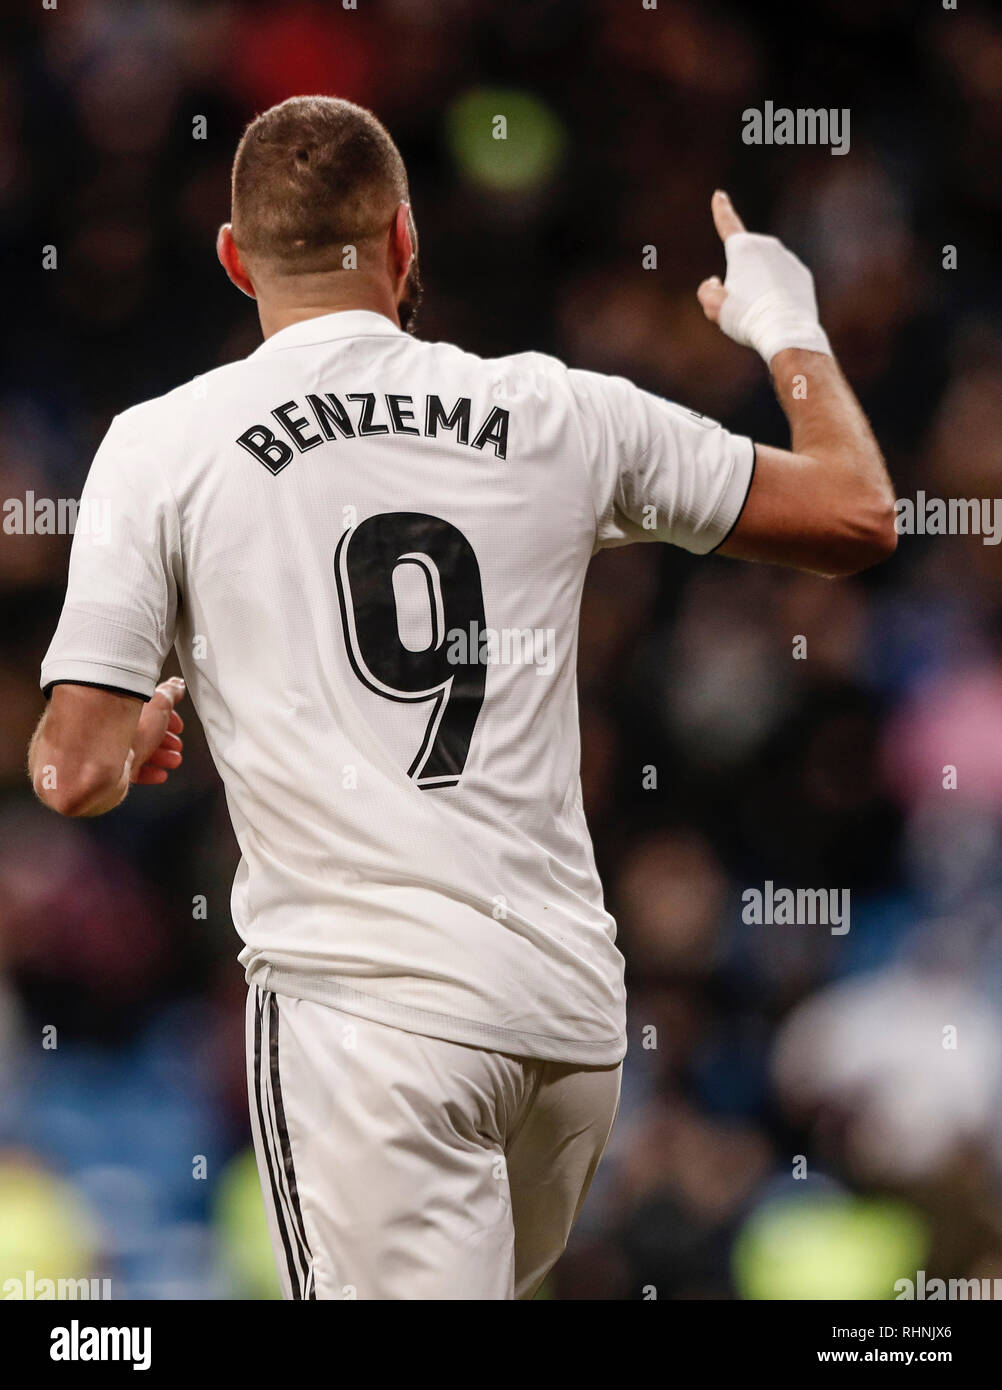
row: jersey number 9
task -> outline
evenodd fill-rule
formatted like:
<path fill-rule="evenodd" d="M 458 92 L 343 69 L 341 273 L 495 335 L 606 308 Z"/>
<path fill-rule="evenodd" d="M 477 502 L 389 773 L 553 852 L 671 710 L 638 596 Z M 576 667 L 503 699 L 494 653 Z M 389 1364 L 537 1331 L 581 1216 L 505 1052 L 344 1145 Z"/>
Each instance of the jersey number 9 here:
<path fill-rule="evenodd" d="M 407 771 L 422 789 L 456 786 L 465 766 L 486 689 L 486 667 L 479 640 L 466 640 L 486 627 L 479 564 L 469 540 L 455 527 L 441 518 L 419 513 L 395 512 L 374 515 L 343 532 L 335 552 L 335 573 L 347 653 L 356 676 L 371 691 L 385 699 L 406 703 L 430 703 L 431 710 L 421 743 Z M 414 589 L 428 600 L 422 646 L 415 650 L 402 636 L 398 591 Z M 456 632 L 463 640 L 447 641 Z"/>

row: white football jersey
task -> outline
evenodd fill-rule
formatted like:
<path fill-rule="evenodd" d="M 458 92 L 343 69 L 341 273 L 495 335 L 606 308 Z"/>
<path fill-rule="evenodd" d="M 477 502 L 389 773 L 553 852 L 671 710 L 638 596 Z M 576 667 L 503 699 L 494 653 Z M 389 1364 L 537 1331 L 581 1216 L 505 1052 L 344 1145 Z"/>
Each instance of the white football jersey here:
<path fill-rule="evenodd" d="M 117 416 L 95 458 L 82 496 L 82 519 L 106 517 L 110 525 L 77 525 L 64 610 L 41 671 L 41 683 L 91 683 L 150 697 L 172 642 L 221 777 L 242 856 L 231 899 L 247 977 L 261 987 L 450 1041 L 570 1063 L 613 1064 L 625 1053 L 623 963 L 603 900 L 581 802 L 575 665 L 580 597 L 590 556 L 601 547 L 658 539 L 700 554 L 716 548 L 738 519 L 755 467 L 752 441 L 617 378 L 577 370 L 536 352 L 487 361 L 451 345 L 418 341 L 376 312 L 346 310 L 284 328 L 249 356 Z"/>

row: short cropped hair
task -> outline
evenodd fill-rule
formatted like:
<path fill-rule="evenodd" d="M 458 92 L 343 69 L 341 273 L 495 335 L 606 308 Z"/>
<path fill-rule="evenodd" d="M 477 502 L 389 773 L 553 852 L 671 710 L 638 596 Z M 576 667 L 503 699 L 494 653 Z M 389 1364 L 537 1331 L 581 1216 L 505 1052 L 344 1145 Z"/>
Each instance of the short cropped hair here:
<path fill-rule="evenodd" d="M 371 112 L 346 100 L 323 96 L 292 97 L 257 116 L 246 129 L 237 148 L 232 171 L 232 223 L 234 240 L 241 254 L 286 274 L 342 269 L 344 246 L 364 243 L 387 228 L 398 203 L 409 200 L 407 174 L 402 158 L 388 131 Z"/>

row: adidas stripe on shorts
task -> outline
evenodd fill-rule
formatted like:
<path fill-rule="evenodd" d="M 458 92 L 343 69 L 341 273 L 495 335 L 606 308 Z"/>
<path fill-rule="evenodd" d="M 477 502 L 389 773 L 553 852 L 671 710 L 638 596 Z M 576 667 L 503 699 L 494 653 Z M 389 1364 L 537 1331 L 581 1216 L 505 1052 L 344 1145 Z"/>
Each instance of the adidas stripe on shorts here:
<path fill-rule="evenodd" d="M 532 1297 L 562 1252 L 611 1132 L 619 1101 L 621 1065 L 590 1067 L 520 1058 L 405 1031 L 318 1004 L 251 987 L 247 1004 L 248 1073 L 254 1142 L 283 1295 L 288 1299 L 437 1299 L 488 1300 Z"/>

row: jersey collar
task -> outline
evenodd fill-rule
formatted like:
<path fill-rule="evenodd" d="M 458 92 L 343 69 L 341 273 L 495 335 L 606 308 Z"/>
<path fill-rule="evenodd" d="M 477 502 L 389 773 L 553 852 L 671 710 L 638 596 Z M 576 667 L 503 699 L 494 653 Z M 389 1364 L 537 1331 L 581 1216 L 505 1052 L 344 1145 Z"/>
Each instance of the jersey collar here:
<path fill-rule="evenodd" d="M 263 342 L 251 355 L 258 355 L 286 348 L 314 344 L 347 337 L 402 334 L 403 330 L 382 314 L 366 310 L 345 310 L 317 316 L 293 324 L 277 332 Z"/>

